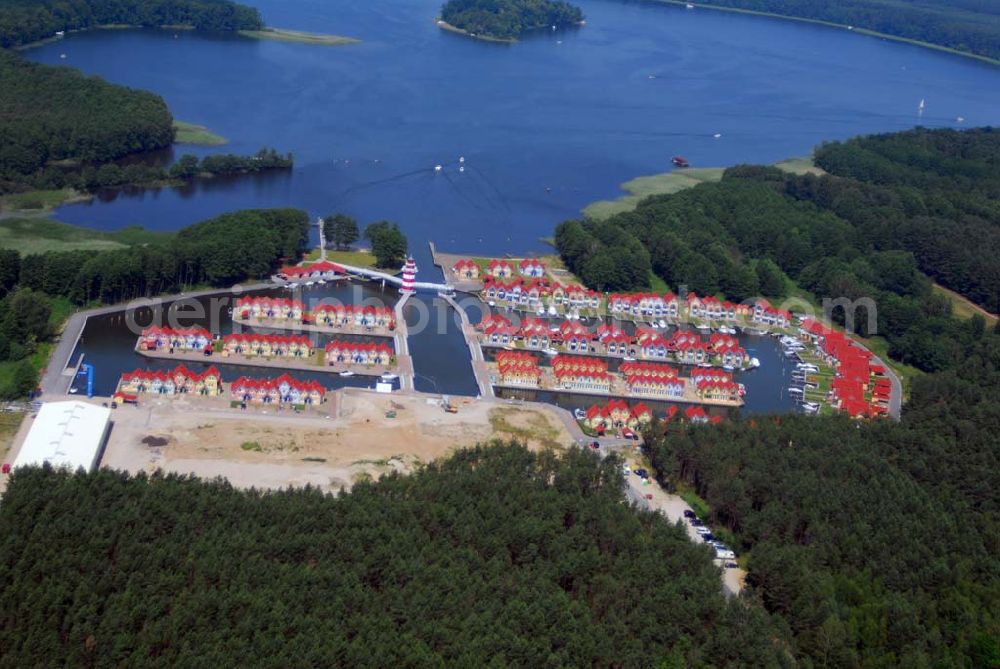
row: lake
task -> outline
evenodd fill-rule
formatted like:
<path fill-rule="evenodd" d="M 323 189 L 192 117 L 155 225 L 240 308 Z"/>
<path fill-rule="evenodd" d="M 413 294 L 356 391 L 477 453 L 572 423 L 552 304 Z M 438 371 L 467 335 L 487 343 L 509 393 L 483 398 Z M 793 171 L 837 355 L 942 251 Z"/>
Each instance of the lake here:
<path fill-rule="evenodd" d="M 248 207 L 295 206 L 316 216 L 339 210 L 362 220 L 394 219 L 405 230 L 426 280 L 433 274 L 426 242 L 433 239 L 439 249 L 487 255 L 541 252 L 554 227 L 592 201 L 618 195 L 618 184 L 638 175 L 666 171 L 672 155 L 684 155 L 695 167 L 773 161 L 806 154 L 819 142 L 864 133 L 927 126 L 983 125 L 1000 123 L 1000 68 L 950 55 L 819 26 L 677 6 L 597 0 L 581 1 L 588 25 L 571 31 L 536 34 L 515 45 L 489 44 L 442 31 L 432 22 L 440 5 L 436 0 L 373 0 L 363 3 L 331 3 L 319 0 L 255 0 L 269 25 L 355 36 L 362 44 L 334 48 L 155 30 L 108 30 L 77 34 L 25 53 L 38 62 L 70 65 L 121 83 L 161 93 L 177 118 L 203 124 L 232 141 L 224 150 L 247 154 L 265 145 L 296 154 L 292 173 L 202 183 L 189 188 L 122 192 L 59 209 L 58 219 L 108 230 L 134 224 L 161 230 L 175 229 L 226 211 Z M 177 152 L 203 153 L 221 150 L 178 147 Z M 923 116 L 916 114 L 919 100 L 927 100 Z"/>

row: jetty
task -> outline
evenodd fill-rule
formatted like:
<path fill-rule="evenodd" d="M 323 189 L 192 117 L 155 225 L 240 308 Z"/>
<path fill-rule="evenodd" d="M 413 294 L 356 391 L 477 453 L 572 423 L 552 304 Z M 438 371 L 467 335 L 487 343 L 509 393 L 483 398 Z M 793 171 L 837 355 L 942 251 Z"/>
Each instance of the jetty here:
<path fill-rule="evenodd" d="M 491 380 L 491 374 L 489 366 L 485 359 L 478 335 L 470 321 L 466 312 L 454 299 L 452 295 L 444 293 L 438 295 L 456 310 L 460 317 L 462 332 L 470 351 L 471 362 L 475 378 L 482 398 L 494 398 L 495 394 Z"/>

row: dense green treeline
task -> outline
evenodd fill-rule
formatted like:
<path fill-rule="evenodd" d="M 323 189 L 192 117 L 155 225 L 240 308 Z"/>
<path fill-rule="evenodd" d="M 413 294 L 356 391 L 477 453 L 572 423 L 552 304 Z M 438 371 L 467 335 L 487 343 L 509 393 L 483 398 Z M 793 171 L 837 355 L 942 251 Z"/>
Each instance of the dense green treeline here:
<path fill-rule="evenodd" d="M 816 152 L 816 163 L 832 174 L 850 178 L 851 182 L 804 179 L 789 185 L 788 194 L 821 203 L 869 235 L 868 244 L 883 248 L 901 247 L 915 254 L 924 272 L 992 312 L 1000 311 L 1000 192 L 1000 129 L 986 128 L 965 131 L 916 129 L 907 132 L 860 137 L 844 142 L 823 144 Z"/>
<path fill-rule="evenodd" d="M 738 549 L 749 552 L 749 594 L 787 622 L 795 638 L 796 654 L 822 667 L 1000 667 L 1000 457 L 1000 336 L 986 336 L 968 348 L 965 361 L 946 371 L 918 378 L 900 423 L 885 421 L 860 424 L 843 417 L 820 418 L 793 416 L 750 418 L 710 429 L 674 424 L 659 429 L 647 448 L 658 477 L 668 485 L 682 483 L 694 489 L 711 506 L 711 521 L 733 535 Z"/>
<path fill-rule="evenodd" d="M 737 301 L 761 294 L 771 298 L 784 296 L 790 285 L 788 279 L 820 298 L 843 299 L 850 306 L 833 310 L 832 317 L 864 336 L 879 334 L 888 340 L 892 357 L 929 372 L 944 369 L 962 359 L 964 347 L 978 336 L 982 323 L 962 323 L 951 317 L 949 301 L 933 293 L 927 273 L 971 297 L 992 294 L 985 306 L 1000 298 L 1000 218 L 997 213 L 999 133 L 986 129 L 965 132 L 921 130 L 827 145 L 818 150 L 822 165 L 845 176 L 794 175 L 765 165 L 728 168 L 720 182 L 704 184 L 674 194 L 649 197 L 632 210 L 602 221 L 567 221 L 557 228 L 554 241 L 568 267 L 592 287 L 608 290 L 637 290 L 649 287 L 648 268 L 672 286 L 704 294 L 720 294 Z"/>
<path fill-rule="evenodd" d="M 308 246 L 309 215 L 299 209 L 268 209 L 231 212 L 187 227 L 165 240 L 115 250 L 50 252 L 22 257 L 14 251 L 0 249 L 0 363 L 17 363 L 17 382 L 0 388 L 0 397 L 8 399 L 22 396 L 36 387 L 38 376 L 27 360 L 53 333 L 50 317 L 53 298 L 63 298 L 75 304 L 112 303 L 177 291 L 193 285 L 228 286 L 241 281 L 267 277 L 284 262 L 292 262 L 300 258 Z"/>
<path fill-rule="evenodd" d="M 73 166 L 83 163 L 104 163 L 134 153 L 168 147 L 173 141 L 172 117 L 164 101 L 158 95 L 108 83 L 97 77 L 88 77 L 73 69 L 31 63 L 8 51 L 0 49 L 0 192 L 15 191 L 29 177 L 56 179 L 67 170 L 67 161 Z"/>
<path fill-rule="evenodd" d="M 448 0 L 441 9 L 441 18 L 449 24 L 474 35 L 505 39 L 515 39 L 525 32 L 540 29 L 547 29 L 553 26 L 558 28 L 580 24 L 584 17 L 582 11 L 577 7 L 562 0 Z"/>
<path fill-rule="evenodd" d="M 930 43 L 995 59 L 1000 59 L 1000 8 L 990 0 L 842 0 L 835 2 L 823 0 L 704 0 L 700 4 L 779 14 L 785 16 L 818 20 L 858 27 L 886 34 Z"/>
<path fill-rule="evenodd" d="M 8 48 L 51 37 L 58 31 L 74 30 L 107 25 L 124 25 L 150 27 L 173 25 L 190 26 L 200 30 L 220 32 L 234 32 L 240 30 L 260 30 L 264 25 L 258 11 L 254 8 L 224 0 L 0 0 L 0 47 Z"/>
<path fill-rule="evenodd" d="M 41 468 L 15 471 L 0 510 L 0 645 L 4 666 L 105 665 L 178 666 L 201 662 L 218 666 L 791 666 L 781 629 L 758 606 L 725 602 L 707 548 L 690 543 L 684 531 L 655 515 L 624 506 L 619 464 L 573 448 L 563 454 L 533 453 L 518 445 L 495 444 L 462 451 L 408 476 L 391 474 L 336 498 L 309 488 L 272 493 L 238 491 L 223 482 L 204 483 L 174 475 L 132 476 L 106 470 L 75 477 Z"/>
<path fill-rule="evenodd" d="M 154 94 L 108 83 L 97 77 L 87 77 L 74 69 L 33 64 L 10 52 L 0 51 L 0 194 L 36 190 L 54 190 L 69 188 L 85 191 L 114 186 L 154 184 L 201 175 L 235 175 L 292 167 L 292 155 L 282 155 L 266 147 L 251 157 L 226 154 L 211 155 L 200 159 L 187 154 L 169 167 L 135 162 L 125 166 L 113 162 L 128 155 L 169 147 L 175 138 L 171 115 L 163 99 Z"/>

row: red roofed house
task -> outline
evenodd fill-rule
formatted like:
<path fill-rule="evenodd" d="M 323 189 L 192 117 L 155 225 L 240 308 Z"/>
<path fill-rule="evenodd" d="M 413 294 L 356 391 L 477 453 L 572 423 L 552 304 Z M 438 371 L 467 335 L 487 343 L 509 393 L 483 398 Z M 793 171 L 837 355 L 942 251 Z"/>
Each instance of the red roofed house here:
<path fill-rule="evenodd" d="M 459 259 L 452 268 L 453 271 L 459 279 L 470 280 L 478 280 L 480 276 L 480 268 L 477 263 L 469 259 Z"/>
<path fill-rule="evenodd" d="M 487 273 L 494 278 L 503 279 L 514 277 L 514 268 L 507 260 L 497 259 L 491 259 L 487 266 Z"/>
<path fill-rule="evenodd" d="M 539 278 L 545 276 L 545 265 L 536 259 L 529 258 L 520 261 L 519 266 L 519 270 L 522 275 L 530 277 Z"/>
<path fill-rule="evenodd" d="M 324 347 L 326 365 L 347 364 L 374 366 L 388 366 L 393 362 L 394 352 L 388 344 L 380 342 L 377 343 L 333 340 Z"/>
<path fill-rule="evenodd" d="M 496 359 L 499 376 L 499 382 L 504 385 L 520 386 L 538 388 L 541 377 L 541 371 L 538 365 L 538 359 L 528 352 L 502 351 L 497 353 Z"/>
<path fill-rule="evenodd" d="M 140 350 L 148 350 L 171 349 L 195 351 L 203 351 L 212 344 L 212 334 L 202 327 L 175 328 L 152 326 L 144 329 L 140 337 L 138 345 Z"/>

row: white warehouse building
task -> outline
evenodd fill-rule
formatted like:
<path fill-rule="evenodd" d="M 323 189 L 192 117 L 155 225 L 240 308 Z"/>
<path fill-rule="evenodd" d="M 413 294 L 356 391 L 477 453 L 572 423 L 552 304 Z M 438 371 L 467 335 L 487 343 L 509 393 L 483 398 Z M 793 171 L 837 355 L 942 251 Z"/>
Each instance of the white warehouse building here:
<path fill-rule="evenodd" d="M 80 401 L 45 402 L 40 408 L 13 464 L 14 469 L 21 466 L 41 466 L 46 463 L 55 468 L 66 468 L 72 471 L 82 468 L 90 473 L 97 466 L 110 426 L 110 409 Z"/>

